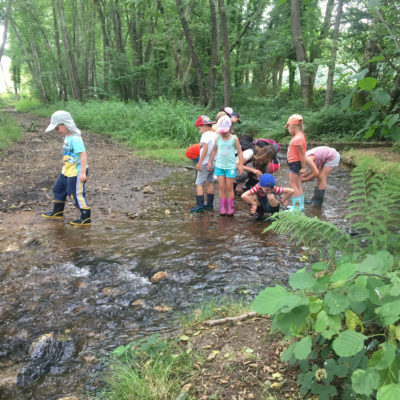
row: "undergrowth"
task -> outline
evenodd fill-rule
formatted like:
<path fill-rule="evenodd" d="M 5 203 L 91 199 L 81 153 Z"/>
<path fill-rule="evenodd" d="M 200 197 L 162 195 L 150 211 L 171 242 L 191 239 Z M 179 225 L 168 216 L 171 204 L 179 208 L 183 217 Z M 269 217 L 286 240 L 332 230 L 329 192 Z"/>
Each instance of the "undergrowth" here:
<path fill-rule="evenodd" d="M 0 151 L 11 146 L 13 142 L 14 142 L 22 138 L 22 131 L 16 121 L 11 117 L 0 113 Z"/>
<path fill-rule="evenodd" d="M 400 240 L 400 168 L 395 168 L 384 174 L 374 172 L 370 159 L 364 159 L 352 173 L 352 189 L 348 200 L 351 222 L 356 235 L 350 237 L 329 223 L 322 224 L 301 214 L 281 213 L 278 219 L 267 229 L 282 233 L 291 233 L 292 238 L 318 252 L 321 261 L 303 268 L 290 276 L 288 289 L 278 285 L 266 289 L 259 293 L 253 304 L 253 309 L 262 314 L 269 314 L 273 317 L 271 331 L 280 330 L 291 343 L 281 357 L 283 361 L 298 365 L 301 371 L 298 378 L 301 396 L 316 395 L 322 400 L 331 398 L 392 400 L 400 398 L 400 272 L 399 268 Z"/>

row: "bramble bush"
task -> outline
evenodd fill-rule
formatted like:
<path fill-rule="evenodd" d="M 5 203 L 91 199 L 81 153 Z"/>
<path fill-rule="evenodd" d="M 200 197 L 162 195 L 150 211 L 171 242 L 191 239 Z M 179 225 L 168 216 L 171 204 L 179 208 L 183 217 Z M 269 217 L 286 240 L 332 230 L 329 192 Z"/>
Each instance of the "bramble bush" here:
<path fill-rule="evenodd" d="M 331 224 L 307 217 L 302 214 L 281 213 L 280 218 L 268 228 L 281 233 L 290 233 L 300 243 L 306 244 L 312 249 L 317 249 L 324 260 L 305 267 L 290 276 L 289 282 L 290 290 L 281 286 L 270 287 L 260 292 L 253 303 L 253 309 L 262 314 L 269 314 L 273 317 L 271 331 L 280 330 L 290 344 L 280 357 L 291 364 L 298 363 L 300 370 L 298 380 L 301 395 L 312 394 L 323 400 L 328 398 L 395 400 L 400 399 L 400 360 L 399 356 L 400 326 L 400 279 L 399 260 L 400 238 L 399 232 L 400 208 L 400 169 L 394 170 L 386 176 L 373 173 L 370 168 L 370 162 L 367 158 L 353 172 L 353 188 L 348 200 L 352 213 L 348 216 L 354 219 L 353 226 L 359 234 L 354 236 L 341 232 Z"/>

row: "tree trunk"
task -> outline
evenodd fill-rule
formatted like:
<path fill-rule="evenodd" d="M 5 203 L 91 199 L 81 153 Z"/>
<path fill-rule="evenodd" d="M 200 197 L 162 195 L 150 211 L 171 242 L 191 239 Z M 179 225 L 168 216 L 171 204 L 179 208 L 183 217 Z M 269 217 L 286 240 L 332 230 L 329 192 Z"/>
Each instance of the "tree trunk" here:
<path fill-rule="evenodd" d="M 57 63 L 56 67 L 58 71 L 59 87 L 59 91 L 58 95 L 59 99 L 64 100 L 62 101 L 67 101 L 68 98 L 67 93 L 66 81 L 65 72 L 63 65 L 62 56 L 60 45 L 60 41 L 56 9 L 55 0 L 53 0 L 52 3 L 53 25 L 54 29 L 54 38 L 56 47 L 57 57 Z"/>
<path fill-rule="evenodd" d="M 94 0 L 95 4 L 96 4 L 101 24 L 102 35 L 103 41 L 103 87 L 106 92 L 110 91 L 109 90 L 110 70 L 110 57 L 109 53 L 110 43 L 109 34 L 108 36 L 106 21 L 104 13 L 102 9 L 100 0 Z"/>
<path fill-rule="evenodd" d="M 66 56 L 67 72 L 68 72 L 69 82 L 71 88 L 72 98 L 82 100 L 82 92 L 81 85 L 79 79 L 76 62 L 73 55 L 73 51 L 71 47 L 70 40 L 65 21 L 64 14 L 63 4 L 62 0 L 57 0 L 58 10 L 59 14 L 62 33 L 64 48 Z"/>
<path fill-rule="evenodd" d="M 331 54 L 328 73 L 326 95 L 325 102 L 325 106 L 329 106 L 332 105 L 333 99 L 333 84 L 335 68 L 338 43 L 339 32 L 342 14 L 343 6 L 343 0 L 338 0 L 333 36 L 333 41 L 331 50 Z"/>
<path fill-rule="evenodd" d="M 183 7 L 182 0 L 176 0 L 176 4 L 179 17 L 184 33 L 191 58 L 193 62 L 196 73 L 198 90 L 199 94 L 199 100 L 202 105 L 206 105 L 206 100 L 207 102 L 204 86 L 204 80 L 203 73 L 200 61 L 195 49 L 194 43 L 189 27 L 188 23 L 185 16 Z"/>
<path fill-rule="evenodd" d="M 296 59 L 299 64 L 300 77 L 301 85 L 301 95 L 307 106 L 311 106 L 313 99 L 312 70 L 308 65 L 308 61 L 307 57 L 304 43 L 301 30 L 300 13 L 300 9 L 299 0 L 291 0 L 290 5 L 292 38 L 296 54 Z"/>
<path fill-rule="evenodd" d="M 15 25 L 10 18 L 10 23 L 13 30 L 21 46 L 23 52 L 26 58 L 26 61 L 37 89 L 39 93 L 40 101 L 43 103 L 47 103 L 48 101 L 46 94 L 40 74 L 40 71 L 37 71 L 35 67 L 37 65 L 32 65 L 31 56 L 28 52 L 22 39 Z"/>
<path fill-rule="evenodd" d="M 215 107 L 215 89 L 217 70 L 217 66 L 219 49 L 218 26 L 216 5 L 215 0 L 209 0 L 211 20 L 211 50 L 210 65 L 209 80 L 208 103 L 208 108 L 212 111 Z"/>
<path fill-rule="evenodd" d="M 222 45 L 224 60 L 223 59 L 224 82 L 224 106 L 231 106 L 231 79 L 230 56 L 230 52 L 228 30 L 226 16 L 224 8 L 225 7 L 224 0 L 218 0 L 220 21 L 220 29 L 222 40 Z"/>
<path fill-rule="evenodd" d="M 0 47 L 0 63 L 4 53 L 5 45 L 7 40 L 8 28 L 9 19 L 11 12 L 11 10 L 12 0 L 9 0 L 7 4 L 6 13 L 4 16 L 3 21 L 4 19 L 3 26 L 3 34 L 2 41 Z"/>

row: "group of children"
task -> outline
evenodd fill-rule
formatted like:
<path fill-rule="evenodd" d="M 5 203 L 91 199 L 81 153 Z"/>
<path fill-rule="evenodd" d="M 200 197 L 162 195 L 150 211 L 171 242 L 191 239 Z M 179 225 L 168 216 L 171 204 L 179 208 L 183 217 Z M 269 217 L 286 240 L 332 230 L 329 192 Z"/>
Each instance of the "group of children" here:
<path fill-rule="evenodd" d="M 272 215 L 280 211 L 280 205 L 286 207 L 290 197 L 292 204 L 286 208 L 291 211 L 303 211 L 305 201 L 301 183 L 316 178 L 318 182 L 311 200 L 305 202 L 316 205 L 322 205 L 325 193 L 327 176 L 339 165 L 340 155 L 335 149 L 325 146 L 318 146 L 306 152 L 307 145 L 302 116 L 294 114 L 290 117 L 285 125 L 291 137 L 287 153 L 287 159 L 289 171 L 289 187 L 278 187 L 272 174 L 279 169 L 279 162 L 277 156 L 279 145 L 271 139 L 256 139 L 253 143 L 253 148 L 247 148 L 242 151 L 242 146 L 237 136 L 233 134 L 233 110 L 227 107 L 217 114 L 216 121 L 212 121 L 208 116 L 203 115 L 197 118 L 195 125 L 201 135 L 200 145 L 198 149 L 199 153 L 196 166 L 197 174 L 196 183 L 196 204 L 189 212 L 202 212 L 208 209 L 213 209 L 214 193 L 214 177 L 218 180 L 219 208 L 220 215 L 234 216 L 234 206 L 235 184 L 241 183 L 244 191 L 240 198 L 250 205 L 250 214 L 255 216 L 255 220 L 263 220 L 265 213 L 271 214 L 269 221 L 273 219 Z M 207 188 L 207 199 L 204 203 L 204 184 Z"/>
<path fill-rule="evenodd" d="M 277 156 L 279 145 L 271 139 L 257 139 L 250 145 L 245 146 L 233 132 L 235 123 L 241 123 L 240 115 L 233 112 L 232 108 L 226 106 L 217 114 L 216 121 L 212 121 L 208 116 L 202 115 L 197 118 L 194 124 L 201 136 L 199 145 L 189 147 L 186 156 L 196 161 L 196 204 L 189 212 L 202 212 L 208 209 L 213 211 L 214 195 L 214 176 L 218 181 L 219 211 L 220 215 L 234 216 L 235 187 L 241 186 L 241 199 L 251 206 L 250 213 L 260 220 L 264 218 L 265 213 L 276 214 L 280 209 L 280 205 L 286 207 L 288 200 L 291 196 L 292 203 L 289 209 L 303 211 L 305 202 L 301 183 L 317 178 L 318 183 L 314 190 L 314 196 L 308 203 L 319 205 L 323 203 L 327 182 L 327 176 L 339 165 L 340 155 L 335 149 L 322 145 L 306 152 L 306 138 L 303 127 L 303 118 L 296 114 L 290 116 L 285 126 L 291 136 L 287 154 L 289 173 L 289 187 L 277 187 L 273 175 L 279 168 L 279 162 Z M 87 157 L 81 134 L 69 112 L 60 110 L 53 113 L 46 132 L 54 130 L 65 135 L 63 149 L 63 168 L 53 188 L 54 201 L 53 210 L 42 214 L 43 218 L 60 219 L 64 217 L 64 207 L 67 196 L 72 196 L 76 207 L 80 210 L 80 217 L 70 222 L 72 225 L 83 226 L 91 224 L 91 211 L 86 201 L 85 184 L 88 172 Z"/>

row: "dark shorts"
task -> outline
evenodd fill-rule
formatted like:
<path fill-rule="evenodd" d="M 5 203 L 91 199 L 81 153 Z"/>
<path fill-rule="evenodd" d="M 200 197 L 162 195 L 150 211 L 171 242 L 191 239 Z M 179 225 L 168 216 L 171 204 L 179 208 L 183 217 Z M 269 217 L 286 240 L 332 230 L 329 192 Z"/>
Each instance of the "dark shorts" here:
<path fill-rule="evenodd" d="M 301 168 L 301 163 L 300 161 L 296 161 L 294 162 L 288 163 L 289 168 L 289 172 L 299 175 L 299 172 Z"/>

